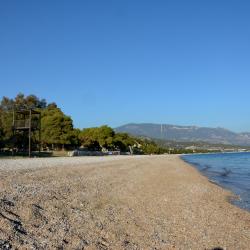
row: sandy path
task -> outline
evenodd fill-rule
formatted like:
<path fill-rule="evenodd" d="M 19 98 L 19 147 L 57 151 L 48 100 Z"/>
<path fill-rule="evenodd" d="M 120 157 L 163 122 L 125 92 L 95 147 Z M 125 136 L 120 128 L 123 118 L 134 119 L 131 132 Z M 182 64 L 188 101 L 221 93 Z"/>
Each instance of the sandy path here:
<path fill-rule="evenodd" d="M 67 158 L 67 164 L 50 164 L 47 159 L 46 164 L 36 167 L 36 158 L 31 168 L 31 159 L 26 169 L 24 162 L 20 165 L 17 161 L 8 171 L 6 162 L 1 166 L 0 160 L 0 247 L 10 247 L 20 249 L 212 249 L 216 247 L 221 247 L 225 249 L 249 249 L 250 241 L 250 213 L 242 210 L 228 203 L 226 199 L 230 193 L 209 182 L 194 169 L 175 156 L 143 156 L 139 157 L 106 157 L 103 161 L 93 156 L 91 161 L 80 159 Z"/>

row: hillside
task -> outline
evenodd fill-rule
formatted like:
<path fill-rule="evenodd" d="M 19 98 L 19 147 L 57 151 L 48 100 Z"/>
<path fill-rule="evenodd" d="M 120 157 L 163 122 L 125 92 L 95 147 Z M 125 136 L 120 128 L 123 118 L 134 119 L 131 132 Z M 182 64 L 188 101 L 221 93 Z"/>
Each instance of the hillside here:
<path fill-rule="evenodd" d="M 134 123 L 130 123 L 116 128 L 115 130 L 118 132 L 125 132 L 137 136 L 144 136 L 157 139 L 178 141 L 182 141 L 186 142 L 191 141 L 193 142 L 200 141 L 206 142 L 214 144 L 230 144 L 246 146 L 250 146 L 250 133 L 236 133 L 224 128 L 214 128 L 191 126 L 183 126 L 164 124 L 142 123 L 138 124 Z"/>

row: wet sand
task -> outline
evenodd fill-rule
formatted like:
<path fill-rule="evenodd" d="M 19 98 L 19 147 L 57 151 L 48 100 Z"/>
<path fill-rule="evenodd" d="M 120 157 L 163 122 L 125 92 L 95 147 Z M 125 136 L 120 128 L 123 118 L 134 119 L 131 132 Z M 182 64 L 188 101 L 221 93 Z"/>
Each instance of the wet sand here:
<path fill-rule="evenodd" d="M 250 213 L 231 204 L 227 201 L 232 194 L 218 186 L 211 183 L 195 169 L 183 161 L 176 155 L 146 156 L 135 157 L 131 156 L 58 158 L 22 160 L 0 160 L 0 248 L 27 249 L 212 249 L 216 247 L 227 249 L 249 249 L 250 241 Z"/>

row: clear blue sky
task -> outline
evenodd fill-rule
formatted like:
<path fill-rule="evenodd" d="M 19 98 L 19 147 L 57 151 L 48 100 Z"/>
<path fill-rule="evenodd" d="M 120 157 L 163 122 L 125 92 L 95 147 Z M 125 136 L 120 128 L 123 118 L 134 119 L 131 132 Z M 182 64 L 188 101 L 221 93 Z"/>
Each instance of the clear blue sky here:
<path fill-rule="evenodd" d="M 54 1 L 1 0 L 0 8 L 0 95 L 13 97 L 19 92 L 36 95 L 58 104 L 64 112 L 72 117 L 77 128 L 107 124 L 114 127 L 129 122 L 145 122 L 224 127 L 237 131 L 250 131 L 250 1 L 226 0 L 189 1 L 127 0 Z"/>

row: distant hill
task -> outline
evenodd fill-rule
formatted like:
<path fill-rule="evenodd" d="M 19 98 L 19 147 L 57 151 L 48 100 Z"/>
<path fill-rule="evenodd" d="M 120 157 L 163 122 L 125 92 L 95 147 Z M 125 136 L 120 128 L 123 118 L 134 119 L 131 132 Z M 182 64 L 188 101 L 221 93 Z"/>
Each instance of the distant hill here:
<path fill-rule="evenodd" d="M 191 126 L 183 126 L 164 124 L 142 123 L 139 124 L 131 123 L 116 128 L 115 131 L 120 132 L 125 132 L 137 136 L 141 136 L 165 140 L 181 141 L 185 142 L 194 141 L 202 141 L 214 144 L 229 144 L 245 146 L 250 146 L 250 133 L 236 133 L 224 128 L 214 128 Z"/>

